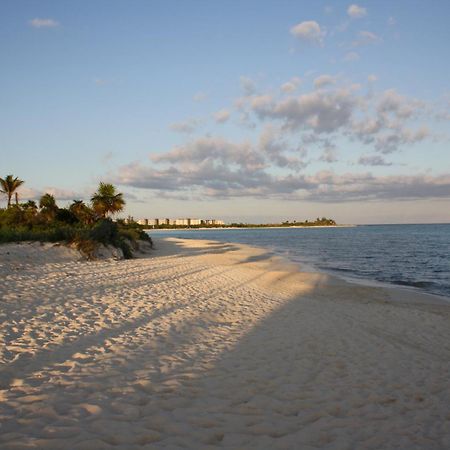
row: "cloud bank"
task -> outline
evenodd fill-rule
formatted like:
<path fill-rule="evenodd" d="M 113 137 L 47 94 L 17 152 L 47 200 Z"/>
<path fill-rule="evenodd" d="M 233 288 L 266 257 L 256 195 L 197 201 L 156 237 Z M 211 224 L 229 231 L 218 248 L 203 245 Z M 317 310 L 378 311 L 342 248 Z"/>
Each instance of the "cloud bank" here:
<path fill-rule="evenodd" d="M 234 100 L 232 108 L 223 108 L 212 114 L 213 122 L 220 124 L 229 120 L 232 109 L 254 125 L 251 138 L 232 140 L 213 133 L 191 139 L 166 151 L 151 155 L 149 163 L 135 162 L 122 166 L 111 176 L 114 182 L 122 185 L 153 191 L 159 196 L 170 194 L 170 198 L 223 199 L 242 197 L 324 202 L 373 201 L 388 199 L 424 199 L 450 196 L 450 174 L 433 175 L 429 174 L 378 176 L 371 172 L 338 174 L 334 169 L 335 164 L 344 164 L 338 143 L 357 144 L 361 154 L 355 159 L 356 166 L 373 168 L 388 167 L 393 164 L 386 160 L 386 155 L 403 151 L 405 147 L 434 138 L 433 134 L 423 122 L 428 106 L 416 99 L 405 96 L 392 88 L 377 93 L 372 89 L 376 76 L 369 77 L 366 90 L 361 86 L 331 75 L 324 74 L 314 77 L 311 90 L 295 94 L 301 80 L 297 76 L 282 85 L 277 91 L 257 92 L 254 80 L 242 76 L 240 83 L 244 95 Z M 192 120 L 171 125 L 172 130 L 189 133 L 199 124 Z M 317 170 L 316 164 L 326 165 L 327 170 Z M 355 167 L 355 162 L 349 162 L 348 167 Z"/>

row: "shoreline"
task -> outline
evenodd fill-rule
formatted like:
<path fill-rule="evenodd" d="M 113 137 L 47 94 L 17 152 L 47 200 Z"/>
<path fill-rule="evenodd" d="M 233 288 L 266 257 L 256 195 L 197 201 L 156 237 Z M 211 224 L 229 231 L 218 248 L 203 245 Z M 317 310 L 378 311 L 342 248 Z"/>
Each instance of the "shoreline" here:
<path fill-rule="evenodd" d="M 322 269 L 307 261 L 292 259 L 282 253 L 268 247 L 258 247 L 273 252 L 275 256 L 279 256 L 288 260 L 299 267 L 300 271 L 302 267 L 310 271 L 329 275 L 346 281 L 350 283 L 366 286 L 393 289 L 397 289 L 414 292 L 428 296 L 432 299 L 436 299 L 450 303 L 450 297 L 439 293 L 429 292 L 422 288 L 412 285 L 402 284 L 398 284 L 387 281 L 382 281 L 361 277 L 349 275 L 345 275 L 337 271 Z M 181 229 L 177 230 L 145 230 L 149 232 L 156 231 L 162 232 L 167 231 L 173 232 L 178 231 L 197 231 L 194 229 Z M 356 227 L 360 225 L 347 225 L 339 226 L 313 227 L 316 228 Z M 224 244 L 232 244 L 234 242 L 214 240 L 212 241 Z M 207 228 L 203 229 L 198 229 L 198 231 L 204 231 L 209 229 Z M 311 228 L 309 227 L 289 227 L 292 228 Z M 270 227 L 273 228 L 286 228 L 284 227 Z M 196 240 L 190 237 L 185 239 Z M 252 230 L 259 228 L 247 228 Z"/>
<path fill-rule="evenodd" d="M 236 227 L 227 226 L 225 227 L 203 227 L 195 228 L 191 227 L 181 228 L 143 228 L 143 231 L 149 232 L 152 231 L 193 231 L 200 230 L 198 231 L 213 230 L 243 230 L 250 229 L 248 230 L 263 229 L 299 229 L 297 228 L 306 229 L 312 229 L 316 228 L 320 229 L 325 228 L 351 228 L 360 226 L 361 225 L 346 224 L 341 225 L 323 225 L 301 226 L 276 226 Z"/>
<path fill-rule="evenodd" d="M 65 253 L 34 264 L 31 256 L 25 265 L 17 261 L 0 261 L 0 274 L 5 282 L 0 287 L 0 334 L 2 338 L 0 378 L 2 429 L 0 444 L 2 448 L 88 449 L 247 448 L 273 449 L 410 448 L 445 449 L 450 442 L 448 411 L 450 392 L 448 385 L 450 352 L 449 305 L 400 289 L 362 286 L 322 273 L 300 271 L 297 265 L 262 248 L 205 240 L 167 238 L 155 240 L 155 249 L 148 255 L 135 260 L 78 262 Z"/>

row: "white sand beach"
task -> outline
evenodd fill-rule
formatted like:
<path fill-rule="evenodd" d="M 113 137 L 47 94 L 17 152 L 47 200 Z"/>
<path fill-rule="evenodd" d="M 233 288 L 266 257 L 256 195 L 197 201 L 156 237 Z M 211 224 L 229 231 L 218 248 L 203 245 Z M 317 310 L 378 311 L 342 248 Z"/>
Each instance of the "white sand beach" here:
<path fill-rule="evenodd" d="M 308 273 L 263 250 L 240 245 L 203 241 L 156 238 L 156 248 L 149 256 L 132 260 L 81 261 L 77 251 L 47 245 L 43 250 L 26 244 L 0 246 L 0 336 L 1 342 L 0 389 L 0 449 L 7 449 L 304 449 L 450 449 L 450 303 L 409 290 L 356 285 L 324 274 Z"/>

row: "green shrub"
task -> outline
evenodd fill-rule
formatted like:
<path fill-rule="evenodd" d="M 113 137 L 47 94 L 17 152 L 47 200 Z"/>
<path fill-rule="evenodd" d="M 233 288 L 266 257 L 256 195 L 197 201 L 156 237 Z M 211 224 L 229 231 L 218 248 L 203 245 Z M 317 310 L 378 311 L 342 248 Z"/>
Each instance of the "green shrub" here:
<path fill-rule="evenodd" d="M 76 230 L 70 227 L 66 226 L 47 228 L 32 228 L 32 229 L 22 226 L 17 228 L 3 227 L 0 228 L 0 242 L 3 243 L 9 242 L 32 241 L 52 242 L 63 241 L 70 241 L 76 236 Z"/>
<path fill-rule="evenodd" d="M 25 220 L 25 212 L 19 208 L 12 207 L 8 210 L 0 210 L 0 243 L 27 241 L 56 242 L 61 241 L 73 244 L 89 257 L 93 256 L 99 244 L 116 246 L 122 250 L 125 258 L 132 258 L 134 250 L 138 250 L 138 240 L 143 240 L 152 243 L 151 239 L 145 232 L 133 225 L 118 224 L 109 219 L 102 219 L 92 225 L 84 225 L 78 222 L 72 224 L 73 215 L 67 210 L 58 217 L 59 221 L 44 223 L 38 220 L 33 223 Z"/>
<path fill-rule="evenodd" d="M 127 239 L 131 241 L 136 241 L 140 238 L 139 233 L 138 233 L 135 231 L 137 230 L 120 228 L 118 233 L 120 237 Z"/>
<path fill-rule="evenodd" d="M 59 208 L 56 213 L 55 220 L 61 222 L 69 224 L 74 224 L 78 222 L 80 222 L 79 221 L 76 215 L 69 210 L 64 208 Z"/>
<path fill-rule="evenodd" d="M 0 243 L 27 241 L 44 241 L 51 242 L 64 241 L 75 245 L 86 254 L 92 256 L 100 244 L 109 245 L 121 248 L 126 258 L 131 258 L 133 249 L 138 250 L 138 240 L 145 240 L 151 243 L 151 238 L 134 223 L 129 225 L 122 220 L 115 223 L 107 217 L 109 213 L 120 211 L 124 205 L 123 194 L 117 192 L 113 185 L 101 182 L 99 188 L 91 199 L 92 207 L 90 207 L 80 200 L 74 200 L 68 208 L 59 208 L 53 195 L 46 193 L 39 199 L 39 205 L 32 200 L 13 206 L 10 201 L 12 195 L 8 195 L 8 208 L 0 208 Z M 8 181 L 8 192 L 12 192 L 23 182 L 9 174 L 5 180 L 0 179 L 2 183 Z"/>
<path fill-rule="evenodd" d="M 130 242 L 123 238 L 119 238 L 116 242 L 116 247 L 120 248 L 122 251 L 125 259 L 131 259 L 133 258 L 133 254 Z"/>
<path fill-rule="evenodd" d="M 117 225 L 109 219 L 102 219 L 95 224 L 91 229 L 89 235 L 90 238 L 105 245 L 112 244 L 117 240 L 118 236 L 118 229 Z"/>
<path fill-rule="evenodd" d="M 119 230 L 119 234 L 133 241 L 137 240 L 141 240 L 149 242 L 152 242 L 151 237 L 136 224 L 129 224 L 119 223 L 118 226 Z"/>
<path fill-rule="evenodd" d="M 99 245 L 99 243 L 95 241 L 88 239 L 77 238 L 72 242 L 77 246 L 75 247 L 90 259 L 92 259 Z"/>

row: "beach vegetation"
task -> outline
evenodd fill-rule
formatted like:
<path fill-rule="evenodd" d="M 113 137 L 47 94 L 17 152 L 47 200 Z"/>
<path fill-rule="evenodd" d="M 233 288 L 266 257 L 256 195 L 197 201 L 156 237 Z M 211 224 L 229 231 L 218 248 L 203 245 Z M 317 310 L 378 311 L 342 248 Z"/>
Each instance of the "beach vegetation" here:
<path fill-rule="evenodd" d="M 7 196 L 7 208 L 10 208 L 12 203 L 11 200 L 14 193 L 16 194 L 16 205 L 18 204 L 18 200 L 17 189 L 25 182 L 17 177 L 15 177 L 11 174 L 4 178 L 0 178 L 0 192 Z"/>
<path fill-rule="evenodd" d="M 40 214 L 42 219 L 47 222 L 50 222 L 54 220 L 58 211 L 58 207 L 54 196 L 48 193 L 46 193 L 40 198 L 39 202 Z"/>
<path fill-rule="evenodd" d="M 297 220 L 287 220 L 280 223 L 259 224 L 239 223 L 233 223 L 228 226 L 235 228 L 259 228 L 282 227 L 305 227 L 336 226 L 337 224 L 335 220 L 324 217 L 311 221 L 307 219 L 303 221 Z"/>
<path fill-rule="evenodd" d="M 115 186 L 109 183 L 100 182 L 97 192 L 93 195 L 91 199 L 92 205 L 94 210 L 100 217 L 105 218 L 118 212 L 122 211 L 125 205 L 125 202 L 123 198 L 123 194 L 117 192 Z"/>
<path fill-rule="evenodd" d="M 69 207 L 69 211 L 74 214 L 78 221 L 86 225 L 90 225 L 94 223 L 96 219 L 94 210 L 88 206 L 81 200 L 74 200 L 72 204 Z"/>
<path fill-rule="evenodd" d="M 113 221 L 111 216 L 124 208 L 125 204 L 123 194 L 119 193 L 113 185 L 105 183 L 100 183 L 98 190 L 92 197 L 90 206 L 81 200 L 75 200 L 67 207 L 59 207 L 53 195 L 46 193 L 40 198 L 38 204 L 33 200 L 15 204 L 11 203 L 12 194 L 7 196 L 7 208 L 0 208 L 0 243 L 25 241 L 62 242 L 73 245 L 87 255 L 92 256 L 100 245 L 111 245 L 121 249 L 125 258 L 131 258 L 134 250 L 139 249 L 139 241 L 146 241 L 151 244 L 151 238 L 136 224 L 123 221 Z"/>

